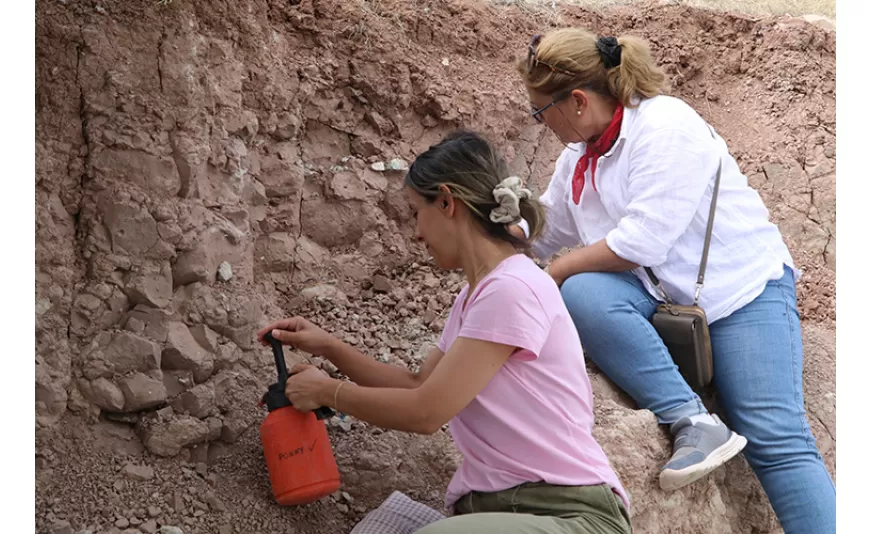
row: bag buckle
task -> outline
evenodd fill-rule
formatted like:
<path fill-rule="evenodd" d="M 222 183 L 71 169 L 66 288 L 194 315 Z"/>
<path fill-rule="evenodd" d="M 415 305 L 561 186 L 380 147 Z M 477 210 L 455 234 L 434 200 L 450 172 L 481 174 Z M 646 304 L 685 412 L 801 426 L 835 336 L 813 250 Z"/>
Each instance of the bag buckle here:
<path fill-rule="evenodd" d="M 694 296 L 694 305 L 697 306 L 699 302 L 700 296 L 701 291 L 703 287 L 703 283 L 696 283 L 696 286 Z"/>

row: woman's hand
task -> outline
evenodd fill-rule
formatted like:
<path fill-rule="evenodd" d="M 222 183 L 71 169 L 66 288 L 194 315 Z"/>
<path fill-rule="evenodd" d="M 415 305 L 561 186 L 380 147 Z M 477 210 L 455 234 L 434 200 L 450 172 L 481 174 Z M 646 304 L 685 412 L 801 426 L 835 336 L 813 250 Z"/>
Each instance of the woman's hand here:
<path fill-rule="evenodd" d="M 264 345 L 269 345 L 262 337 L 267 333 L 272 332 L 273 337 L 286 345 L 291 345 L 300 350 L 316 355 L 323 355 L 337 339 L 306 319 L 297 316 L 292 318 L 280 320 L 273 323 L 257 332 L 257 339 Z"/>
<path fill-rule="evenodd" d="M 604 239 L 593 244 L 573 250 L 553 261 L 549 266 L 547 271 L 559 287 L 570 277 L 576 274 L 591 272 L 622 272 L 636 269 L 640 266 L 618 256 L 611 250 Z"/>
<path fill-rule="evenodd" d="M 292 404 L 294 408 L 303 413 L 309 412 L 326 405 L 332 399 L 328 398 L 338 386 L 339 382 L 331 378 L 318 368 L 308 364 L 298 364 L 291 370 L 291 375 L 287 380 L 285 388 L 285 394 Z"/>
<path fill-rule="evenodd" d="M 528 239 L 523 229 L 517 224 L 512 224 L 507 226 L 507 231 L 512 235 L 518 239 L 525 241 Z"/>
<path fill-rule="evenodd" d="M 561 286 L 570 274 L 566 274 L 563 269 L 564 265 L 564 262 L 561 262 L 562 258 L 559 258 L 550 263 L 546 270 L 546 271 L 553 279 L 558 287 L 562 287 Z"/>

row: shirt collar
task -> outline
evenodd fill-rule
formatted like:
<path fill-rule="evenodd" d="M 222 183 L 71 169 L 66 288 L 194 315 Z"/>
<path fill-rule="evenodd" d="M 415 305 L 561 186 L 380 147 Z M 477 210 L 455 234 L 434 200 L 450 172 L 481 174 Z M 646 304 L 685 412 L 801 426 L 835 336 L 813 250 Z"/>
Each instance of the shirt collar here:
<path fill-rule="evenodd" d="M 613 145 L 602 157 L 609 157 L 616 149 L 616 148 L 625 142 L 639 111 L 639 106 L 642 101 L 640 97 L 636 96 L 631 99 L 631 107 L 624 107 L 622 122 L 619 133 Z M 585 153 L 585 143 L 579 142 L 568 145 L 581 154 Z"/>
<path fill-rule="evenodd" d="M 610 157 L 615 150 L 621 145 L 626 142 L 628 135 L 632 130 L 632 126 L 638 114 L 641 99 L 636 96 L 631 98 L 631 106 L 624 107 L 622 122 L 618 136 L 610 149 L 602 157 Z"/>

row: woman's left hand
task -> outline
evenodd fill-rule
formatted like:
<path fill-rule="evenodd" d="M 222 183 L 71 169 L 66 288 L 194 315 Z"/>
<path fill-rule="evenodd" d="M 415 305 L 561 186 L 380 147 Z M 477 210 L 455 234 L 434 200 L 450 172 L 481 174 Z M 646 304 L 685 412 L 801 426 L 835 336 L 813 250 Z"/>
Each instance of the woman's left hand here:
<path fill-rule="evenodd" d="M 563 265 L 559 263 L 562 257 L 551 262 L 547 268 L 546 271 L 553 279 L 558 287 L 560 287 L 567 277 L 562 274 L 561 268 Z"/>
<path fill-rule="evenodd" d="M 298 364 L 291 370 L 291 376 L 286 380 L 285 393 L 295 409 L 303 413 L 312 411 L 326 404 L 323 400 L 338 384 L 332 385 L 336 381 L 315 366 L 307 364 Z"/>

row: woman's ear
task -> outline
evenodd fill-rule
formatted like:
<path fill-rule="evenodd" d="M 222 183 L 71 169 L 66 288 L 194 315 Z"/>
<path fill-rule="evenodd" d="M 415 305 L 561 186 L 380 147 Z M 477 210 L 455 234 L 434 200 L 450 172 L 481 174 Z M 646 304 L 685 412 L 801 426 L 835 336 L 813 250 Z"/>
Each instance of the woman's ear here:
<path fill-rule="evenodd" d="M 438 199 L 436 201 L 438 208 L 448 217 L 453 217 L 455 210 L 455 200 L 449 188 L 446 185 L 442 184 L 438 186 L 438 188 L 440 194 Z"/>
<path fill-rule="evenodd" d="M 574 101 L 576 105 L 578 113 L 584 113 L 588 106 L 588 98 L 584 91 L 576 89 L 571 92 L 571 97 Z"/>

